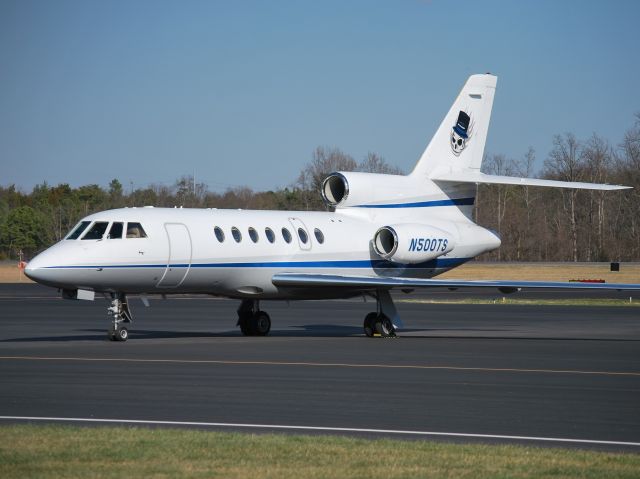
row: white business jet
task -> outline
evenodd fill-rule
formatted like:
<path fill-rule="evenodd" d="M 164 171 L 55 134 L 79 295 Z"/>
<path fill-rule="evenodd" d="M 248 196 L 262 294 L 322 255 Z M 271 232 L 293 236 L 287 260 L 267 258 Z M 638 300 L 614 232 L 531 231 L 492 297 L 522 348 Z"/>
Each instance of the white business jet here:
<path fill-rule="evenodd" d="M 259 306 L 260 300 L 330 299 L 369 295 L 377 300 L 377 310 L 366 315 L 363 332 L 368 336 L 393 336 L 402 325 L 390 293 L 390 289 L 488 287 L 511 293 L 522 288 L 555 288 L 640 289 L 640 285 L 496 281 L 437 280 L 432 278 L 502 244 L 497 234 L 472 222 L 472 211 L 478 183 L 611 190 L 627 188 L 619 186 L 487 175 L 480 172 L 497 80 L 494 75 L 471 75 L 412 172 L 407 176 L 335 171 L 324 180 L 321 192 L 324 200 L 335 212 L 225 210 L 139 207 L 118 209 L 93 214 L 81 220 L 64 239 L 35 257 L 26 267 L 27 276 L 40 283 L 61 289 L 63 298 L 93 300 L 97 292 L 109 299 L 110 339 L 126 341 L 132 317 L 126 295 L 146 294 L 199 293 L 241 299 L 237 322 L 244 335 L 267 335 L 272 321 Z"/>

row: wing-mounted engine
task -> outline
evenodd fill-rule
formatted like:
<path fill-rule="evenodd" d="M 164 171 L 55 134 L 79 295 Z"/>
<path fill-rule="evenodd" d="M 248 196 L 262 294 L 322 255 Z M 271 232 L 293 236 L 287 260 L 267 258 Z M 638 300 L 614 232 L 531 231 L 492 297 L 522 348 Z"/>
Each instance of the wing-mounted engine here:
<path fill-rule="evenodd" d="M 376 253 L 386 260 L 406 264 L 420 263 L 434 259 L 453 250 L 457 243 L 456 236 L 442 229 L 433 226 L 418 224 L 401 224 L 397 225 L 384 226 L 378 229 L 373 238 L 373 246 Z"/>
<path fill-rule="evenodd" d="M 409 202 L 425 196 L 425 185 L 420 183 L 414 178 L 408 176 L 357 172 L 334 172 L 323 181 L 321 191 L 323 199 L 329 206 L 338 208 L 345 207 L 378 205 L 388 203 L 398 203 Z"/>

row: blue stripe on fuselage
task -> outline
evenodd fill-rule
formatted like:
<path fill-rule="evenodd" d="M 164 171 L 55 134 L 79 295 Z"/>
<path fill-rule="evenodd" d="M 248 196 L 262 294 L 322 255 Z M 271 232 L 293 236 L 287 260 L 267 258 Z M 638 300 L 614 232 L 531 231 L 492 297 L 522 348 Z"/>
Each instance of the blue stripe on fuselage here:
<path fill-rule="evenodd" d="M 347 269 L 352 268 L 425 268 L 429 269 L 458 266 L 472 258 L 437 258 L 426 262 L 414 264 L 403 264 L 382 260 L 345 260 L 323 261 L 280 261 L 216 263 L 172 264 L 168 265 L 176 268 L 184 267 L 199 268 L 343 268 Z M 107 265 L 47 266 L 46 269 L 115 269 L 138 268 L 166 268 L 168 264 L 131 264 L 127 265 Z"/>
<path fill-rule="evenodd" d="M 419 202 L 407 203 L 384 204 L 362 205 L 357 205 L 354 207 L 367 208 L 416 208 L 427 207 L 450 206 L 454 206 L 473 205 L 475 198 L 471 197 L 472 198 L 462 198 L 454 199 L 436 200 Z"/>

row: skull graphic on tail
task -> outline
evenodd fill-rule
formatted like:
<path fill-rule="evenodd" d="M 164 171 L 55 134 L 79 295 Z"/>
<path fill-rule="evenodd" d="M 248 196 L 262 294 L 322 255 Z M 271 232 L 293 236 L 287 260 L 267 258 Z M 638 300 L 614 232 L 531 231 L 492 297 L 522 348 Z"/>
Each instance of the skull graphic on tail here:
<path fill-rule="evenodd" d="M 454 155 L 459 156 L 466 146 L 471 137 L 473 126 L 470 115 L 461 110 L 459 113 L 456 123 L 452 128 L 450 139 L 451 147 Z"/>

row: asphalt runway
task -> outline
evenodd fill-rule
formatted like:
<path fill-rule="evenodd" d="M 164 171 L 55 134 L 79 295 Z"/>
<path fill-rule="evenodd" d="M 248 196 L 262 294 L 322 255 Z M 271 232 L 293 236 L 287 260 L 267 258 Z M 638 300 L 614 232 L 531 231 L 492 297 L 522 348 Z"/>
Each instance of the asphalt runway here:
<path fill-rule="evenodd" d="M 243 337 L 235 326 L 237 302 L 211 298 L 152 299 L 149 309 L 133 297 L 132 303 L 135 320 L 127 343 L 107 342 L 107 303 L 59 300 L 55 290 L 35 285 L 0 285 L 0 415 L 7 421 L 39 420 L 140 421 L 144 423 L 240 430 L 309 433 L 329 433 L 458 441 L 509 442 L 640 451 L 640 307 L 603 307 L 425 304 L 402 302 L 397 304 L 406 326 L 399 339 L 364 338 L 361 320 L 376 304 L 362 301 L 262 302 L 273 321 L 270 337 Z M 405 298 L 425 298 L 425 292 Z"/>

